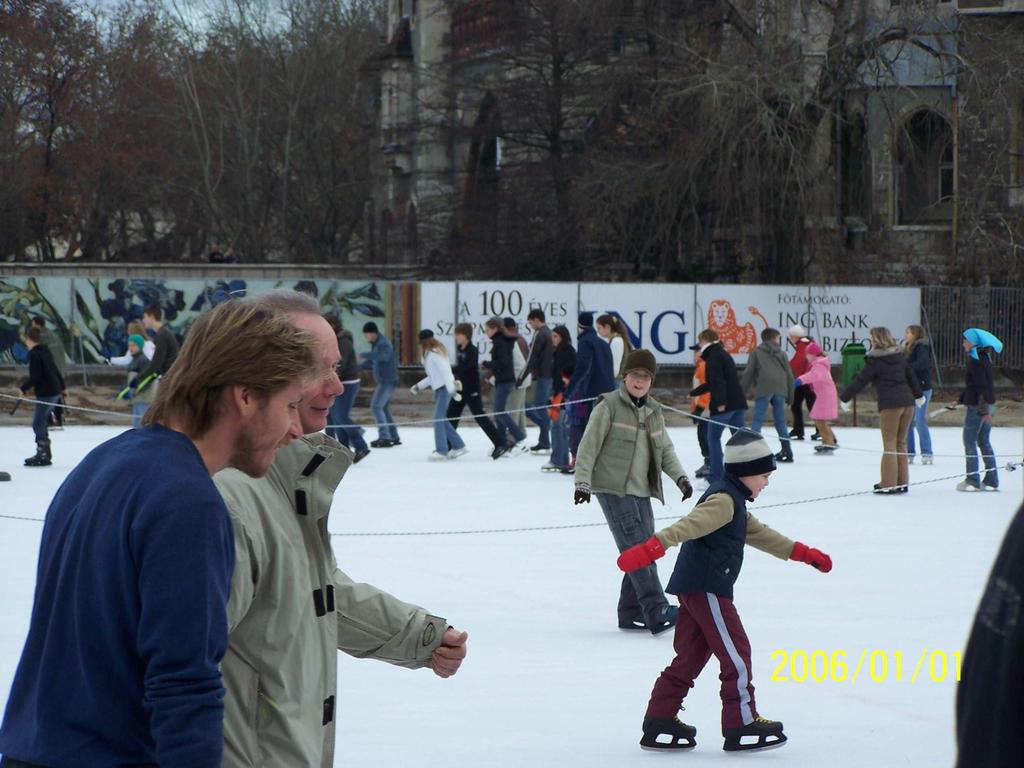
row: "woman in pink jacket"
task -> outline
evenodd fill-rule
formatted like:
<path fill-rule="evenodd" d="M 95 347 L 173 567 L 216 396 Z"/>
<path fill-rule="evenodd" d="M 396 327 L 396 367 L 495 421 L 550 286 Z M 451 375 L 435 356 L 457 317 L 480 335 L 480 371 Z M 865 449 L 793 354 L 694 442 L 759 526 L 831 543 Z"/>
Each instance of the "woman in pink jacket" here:
<path fill-rule="evenodd" d="M 817 453 L 827 455 L 832 454 L 837 446 L 834 434 L 829 423 L 838 417 L 838 393 L 831 372 L 830 360 L 825 356 L 817 343 L 811 342 L 805 347 L 805 354 L 809 364 L 807 369 L 795 382 L 795 387 L 804 384 L 809 385 L 814 395 L 814 399 L 810 414 L 822 439 L 822 444 L 814 448 Z"/>

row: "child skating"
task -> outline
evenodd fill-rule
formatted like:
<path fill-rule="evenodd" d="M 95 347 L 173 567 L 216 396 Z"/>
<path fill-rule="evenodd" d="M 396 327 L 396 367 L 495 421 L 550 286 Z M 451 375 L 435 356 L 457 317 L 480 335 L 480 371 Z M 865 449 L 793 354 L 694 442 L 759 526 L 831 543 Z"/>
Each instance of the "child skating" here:
<path fill-rule="evenodd" d="M 682 545 L 666 592 L 677 595 L 680 603 L 674 638 L 675 658 L 655 682 L 643 724 L 642 748 L 654 750 L 683 750 L 695 747 L 696 728 L 680 721 L 677 716 L 684 698 L 713 653 L 721 665 L 722 728 L 725 751 L 748 751 L 780 746 L 786 742 L 782 724 L 759 716 L 755 705 L 750 644 L 733 601 L 733 587 L 740 573 L 746 543 L 781 559 L 801 561 L 827 573 L 832 568 L 831 558 L 822 552 L 793 541 L 760 522 L 746 510 L 746 502 L 755 500 L 767 485 L 776 464 L 770 448 L 761 436 L 741 431 L 728 440 L 725 450 L 725 474 L 708 488 L 690 514 L 645 541 L 622 552 L 617 564 L 625 572 L 647 567 L 664 555 L 667 547 Z"/>
<path fill-rule="evenodd" d="M 810 416 L 814 420 L 816 431 L 820 435 L 822 444 L 814 448 L 815 452 L 820 455 L 831 455 L 838 446 L 830 422 L 835 421 L 838 415 L 838 392 L 831 373 L 831 363 L 815 341 L 805 346 L 805 356 L 808 363 L 806 370 L 794 382 L 796 387 L 809 386 L 813 394 L 813 403 L 810 409 Z"/>

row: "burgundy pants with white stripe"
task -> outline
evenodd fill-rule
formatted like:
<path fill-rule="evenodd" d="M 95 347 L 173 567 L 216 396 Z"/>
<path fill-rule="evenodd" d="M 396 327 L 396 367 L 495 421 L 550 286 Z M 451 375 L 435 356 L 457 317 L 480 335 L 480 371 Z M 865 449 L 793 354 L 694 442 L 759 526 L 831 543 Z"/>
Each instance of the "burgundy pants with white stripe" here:
<path fill-rule="evenodd" d="M 750 644 L 733 601 L 711 593 L 695 592 L 678 595 L 680 607 L 674 634 L 674 648 L 676 655 L 670 666 L 664 669 L 654 686 L 646 715 L 673 718 L 678 712 L 684 698 L 713 653 L 721 665 L 722 728 L 732 728 L 751 723 L 757 716 L 752 681 Z"/>

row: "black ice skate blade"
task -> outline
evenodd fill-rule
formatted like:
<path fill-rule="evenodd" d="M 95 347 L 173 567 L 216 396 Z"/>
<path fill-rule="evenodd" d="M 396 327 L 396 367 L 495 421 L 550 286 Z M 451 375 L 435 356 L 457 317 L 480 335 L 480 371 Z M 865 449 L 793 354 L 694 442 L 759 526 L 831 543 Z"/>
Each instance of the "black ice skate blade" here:
<path fill-rule="evenodd" d="M 723 746 L 723 750 L 729 752 L 742 752 L 763 751 L 783 747 L 788 740 L 786 736 L 780 733 L 762 736 L 759 737 L 758 742 L 749 744 L 742 744 L 740 739 L 727 739 Z M 768 741 L 774 737 L 775 741 Z"/>
<path fill-rule="evenodd" d="M 667 745 L 650 746 L 642 744 L 639 746 L 642 750 L 656 753 L 679 752 L 694 750 L 696 744 L 695 742 L 691 744 Z"/>
<path fill-rule="evenodd" d="M 683 737 L 679 737 L 670 743 L 658 742 L 652 739 L 645 738 L 641 740 L 640 745 L 641 749 L 645 751 L 656 752 L 673 752 L 688 751 L 694 749 L 696 745 L 695 739 Z"/>

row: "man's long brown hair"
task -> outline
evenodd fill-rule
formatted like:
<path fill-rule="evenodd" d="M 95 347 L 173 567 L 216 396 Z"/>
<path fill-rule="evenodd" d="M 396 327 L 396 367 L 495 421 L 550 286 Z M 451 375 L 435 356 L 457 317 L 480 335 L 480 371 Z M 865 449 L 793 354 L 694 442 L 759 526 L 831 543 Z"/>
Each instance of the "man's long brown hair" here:
<path fill-rule="evenodd" d="M 309 333 L 296 328 L 285 313 L 262 306 L 252 300 L 228 300 L 200 317 L 193 325 L 171 369 L 161 380 L 153 403 L 143 419 L 143 424 L 177 422 L 190 438 L 199 438 L 209 431 L 219 414 L 221 396 L 226 387 L 236 385 L 247 387 L 261 397 L 270 397 L 298 379 L 311 377 L 319 373 L 313 338 Z"/>

